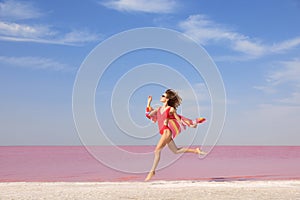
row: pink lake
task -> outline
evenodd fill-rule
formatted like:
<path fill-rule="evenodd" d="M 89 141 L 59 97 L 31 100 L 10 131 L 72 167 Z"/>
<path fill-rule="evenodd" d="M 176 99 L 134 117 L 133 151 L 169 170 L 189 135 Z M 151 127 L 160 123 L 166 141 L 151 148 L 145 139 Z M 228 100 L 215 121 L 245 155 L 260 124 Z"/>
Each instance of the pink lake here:
<path fill-rule="evenodd" d="M 300 180 L 300 146 L 216 146 L 204 159 L 200 159 L 194 154 L 185 154 L 180 157 L 161 170 L 158 170 L 153 180 L 198 180 L 207 181 L 262 180 Z M 32 182 L 41 181 L 45 182 L 56 181 L 72 182 L 85 181 L 143 181 L 147 173 L 127 173 L 119 171 L 103 164 L 92 156 L 85 147 L 81 146 L 0 146 L 0 182 Z M 139 153 L 149 153 L 154 150 L 154 146 L 121 146 L 120 148 L 130 152 Z M 123 166 L 125 162 L 134 165 L 139 165 L 132 159 L 131 161 L 130 156 L 125 159 L 119 158 L 114 160 L 115 166 Z M 110 154 L 110 147 L 104 147 L 98 146 L 96 151 L 104 154 L 109 158 L 114 159 L 118 155 Z M 175 156 L 166 148 L 162 156 L 161 160 L 175 158 Z M 143 161 L 151 168 L 152 158 Z"/>

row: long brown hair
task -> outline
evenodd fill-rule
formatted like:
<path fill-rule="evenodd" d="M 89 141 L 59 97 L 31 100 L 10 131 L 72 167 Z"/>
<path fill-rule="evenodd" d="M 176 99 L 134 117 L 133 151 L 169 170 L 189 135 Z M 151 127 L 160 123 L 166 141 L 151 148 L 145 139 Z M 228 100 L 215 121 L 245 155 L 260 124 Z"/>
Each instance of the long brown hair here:
<path fill-rule="evenodd" d="M 175 90 L 171 89 L 167 89 L 165 92 L 167 95 L 167 97 L 165 98 L 169 99 L 168 102 L 168 106 L 174 107 L 176 110 L 177 108 L 181 103 L 182 101 L 182 99 Z"/>

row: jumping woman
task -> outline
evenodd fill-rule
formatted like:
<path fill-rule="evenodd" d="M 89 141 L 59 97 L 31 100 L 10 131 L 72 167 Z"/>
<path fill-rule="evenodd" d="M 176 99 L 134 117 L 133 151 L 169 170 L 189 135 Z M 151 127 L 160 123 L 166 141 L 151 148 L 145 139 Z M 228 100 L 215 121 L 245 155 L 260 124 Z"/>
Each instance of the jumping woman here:
<path fill-rule="evenodd" d="M 177 154 L 182 153 L 207 154 L 199 149 L 201 148 L 189 149 L 191 148 L 178 148 L 174 142 L 174 138 L 181 132 L 181 127 L 185 128 L 187 126 L 194 128 L 196 128 L 198 123 L 201 123 L 205 121 L 205 118 L 199 118 L 195 120 L 191 120 L 177 114 L 176 110 L 181 103 L 182 99 L 177 93 L 177 92 L 171 89 L 167 89 L 161 97 L 160 101 L 164 104 L 154 110 L 151 106 L 152 97 L 149 95 L 147 105 L 146 112 L 146 116 L 153 121 L 158 123 L 158 126 L 161 137 L 155 149 L 154 154 L 155 155 L 153 165 L 150 171 L 145 180 L 148 181 L 155 175 L 155 171 L 157 167 L 159 162 L 162 149 L 167 145 L 173 153 Z"/>

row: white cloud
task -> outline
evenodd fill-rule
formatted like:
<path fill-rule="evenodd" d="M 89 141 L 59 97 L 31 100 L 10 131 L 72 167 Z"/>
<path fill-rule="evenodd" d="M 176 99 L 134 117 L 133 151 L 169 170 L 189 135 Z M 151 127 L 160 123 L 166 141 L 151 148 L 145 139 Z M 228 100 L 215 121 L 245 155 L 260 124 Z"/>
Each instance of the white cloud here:
<path fill-rule="evenodd" d="M 252 88 L 265 92 L 263 93 L 272 94 L 276 93 L 277 90 L 273 87 L 267 86 L 255 86 Z"/>
<path fill-rule="evenodd" d="M 247 54 L 251 56 L 257 56 L 262 55 L 265 51 L 265 47 L 255 40 L 251 40 L 246 36 L 242 34 L 232 31 L 225 27 L 221 25 L 214 22 L 204 15 L 192 15 L 186 20 L 179 23 L 179 27 L 183 30 L 183 32 L 201 44 L 205 45 L 212 43 L 227 42 L 231 48 L 239 52 Z"/>
<path fill-rule="evenodd" d="M 31 19 L 39 17 L 43 14 L 32 4 L 28 2 L 24 1 L 8 0 L 0 3 L 0 40 L 4 41 L 23 42 L 48 43 L 47 44 L 74 45 L 81 45 L 88 42 L 98 41 L 102 38 L 102 34 L 93 33 L 85 29 L 80 31 L 80 29 L 67 32 L 57 31 L 53 26 L 40 24 L 25 24 L 14 22 L 14 20 L 21 19 Z"/>
<path fill-rule="evenodd" d="M 37 9 L 31 2 L 25 1 L 6 0 L 2 2 L 0 2 L 0 18 L 6 20 L 13 20 L 28 19 L 37 18 L 41 16 L 42 16 L 42 12 Z"/>
<path fill-rule="evenodd" d="M 289 60 L 273 63 L 273 70 L 267 74 L 265 82 L 262 86 L 257 86 L 256 89 L 260 89 L 268 94 L 260 100 L 265 104 L 260 104 L 256 107 L 249 106 L 247 105 L 244 109 L 234 108 L 236 106 L 229 107 L 227 115 L 227 121 L 223 133 L 221 144 L 246 145 L 299 145 L 300 138 L 299 134 L 300 128 L 299 123 L 300 117 L 299 113 L 300 109 L 300 59 L 298 58 Z"/>
<path fill-rule="evenodd" d="M 91 33 L 90 31 L 86 30 L 74 30 L 70 32 L 65 34 L 62 39 L 58 40 L 65 44 L 80 44 L 84 43 L 97 41 L 101 39 L 102 37 L 102 35 L 100 34 Z"/>
<path fill-rule="evenodd" d="M 300 37 L 298 37 L 277 43 L 272 45 L 264 44 L 260 39 L 256 38 L 252 38 L 243 34 L 231 30 L 225 26 L 217 23 L 210 19 L 204 15 L 191 15 L 186 20 L 182 21 L 178 24 L 180 29 L 187 35 L 194 39 L 196 41 L 203 45 L 216 44 L 228 46 L 230 49 L 240 53 L 244 56 L 237 58 L 237 60 L 246 59 L 253 59 L 258 58 L 262 56 L 277 53 L 281 53 L 285 51 L 289 50 L 300 45 Z M 223 60 L 227 58 L 233 59 L 232 55 L 228 57 L 224 56 L 220 59 Z"/>
<path fill-rule="evenodd" d="M 62 71 L 72 71 L 73 69 L 72 67 L 66 64 L 61 63 L 48 58 L 36 57 L 14 57 L 0 56 L 0 63 L 2 63 L 5 65 L 7 65 L 17 67 L 28 68 L 36 70 L 43 70 Z"/>
<path fill-rule="evenodd" d="M 268 75 L 267 80 L 271 85 L 278 85 L 283 83 L 287 83 L 289 82 L 294 83 L 298 86 L 300 86 L 300 60 L 298 59 L 294 59 L 294 60 L 278 62 L 280 63 L 276 64 L 280 66 L 280 68 L 272 72 Z"/>
<path fill-rule="evenodd" d="M 88 42 L 98 41 L 102 38 L 101 34 L 92 33 L 87 30 L 74 30 L 68 33 L 64 33 L 54 30 L 50 26 L 42 25 L 31 25 L 3 22 L 0 21 L 0 40 L 4 41 L 25 42 L 46 43 L 50 44 L 71 45 L 81 45 Z"/>
<path fill-rule="evenodd" d="M 292 93 L 290 97 L 281 99 L 277 100 L 279 101 L 277 102 L 290 105 L 299 106 L 300 108 L 300 92 L 295 92 L 293 93 Z"/>
<path fill-rule="evenodd" d="M 281 42 L 281 43 L 274 44 L 270 49 L 270 51 L 276 53 L 283 52 L 290 49 L 294 48 L 300 45 L 300 37 L 297 37 L 295 38 Z"/>
<path fill-rule="evenodd" d="M 262 91 L 267 94 L 275 94 L 278 96 L 273 99 L 275 103 L 282 103 L 292 105 L 290 106 L 300 105 L 300 91 L 299 93 L 300 85 L 300 59 L 294 59 L 289 61 L 283 61 L 275 63 L 276 69 L 268 73 L 266 80 L 264 85 L 254 87 L 254 88 Z"/>
<path fill-rule="evenodd" d="M 192 37 L 199 42 L 203 44 L 214 41 L 218 41 L 223 39 L 227 39 L 232 40 L 238 37 L 243 37 L 235 33 L 230 31 L 218 24 L 217 24 L 204 15 L 191 15 L 193 16 L 189 16 L 186 20 L 179 23 L 179 27 L 183 29 L 185 33 Z"/>
<path fill-rule="evenodd" d="M 178 6 L 176 1 L 172 0 L 150 0 L 152 1 L 146 0 L 108 0 L 110 1 L 105 1 L 101 3 L 103 5 L 108 8 L 114 9 L 119 11 L 136 12 L 157 13 L 170 13 L 175 12 Z"/>
<path fill-rule="evenodd" d="M 4 36 L 4 35 L 12 37 L 21 37 L 26 38 L 24 37 L 31 38 L 38 38 L 55 35 L 56 33 L 52 31 L 51 30 L 48 26 L 40 25 L 31 26 L 23 24 L 12 23 L 6 22 L 1 22 L 0 20 L 0 35 Z"/>
<path fill-rule="evenodd" d="M 232 40 L 231 39 L 232 44 L 232 48 L 236 51 L 241 52 L 245 54 L 250 56 L 257 57 L 264 55 L 266 52 L 266 47 L 258 42 L 252 41 L 249 39 L 245 37 L 237 37 Z"/>

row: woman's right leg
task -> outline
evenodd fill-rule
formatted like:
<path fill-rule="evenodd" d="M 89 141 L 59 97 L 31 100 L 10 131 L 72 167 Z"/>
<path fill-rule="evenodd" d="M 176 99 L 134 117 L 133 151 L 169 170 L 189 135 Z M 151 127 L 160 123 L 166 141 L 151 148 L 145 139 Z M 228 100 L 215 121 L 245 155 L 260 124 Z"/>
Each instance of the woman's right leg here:
<path fill-rule="evenodd" d="M 157 167 L 160 160 L 161 150 L 166 146 L 164 145 L 168 144 L 171 138 L 171 134 L 170 130 L 165 130 L 165 131 L 162 135 L 155 149 L 154 156 L 155 154 L 153 165 L 150 172 L 149 173 L 145 180 L 146 181 L 150 180 L 155 174 L 155 171 Z"/>

